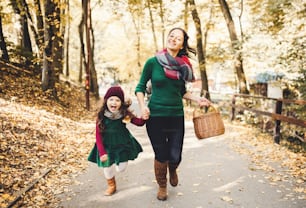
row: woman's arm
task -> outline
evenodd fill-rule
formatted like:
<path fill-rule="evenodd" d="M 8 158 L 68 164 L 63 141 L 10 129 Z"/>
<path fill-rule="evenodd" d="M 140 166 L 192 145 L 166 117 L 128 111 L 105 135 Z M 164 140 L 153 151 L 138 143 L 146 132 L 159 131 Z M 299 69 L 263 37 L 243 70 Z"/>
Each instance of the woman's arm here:
<path fill-rule="evenodd" d="M 200 107 L 204 106 L 208 106 L 212 104 L 211 103 L 207 98 L 193 95 L 191 92 L 187 91 L 184 95 L 183 98 L 189 100 L 193 101 L 198 103 Z"/>
<path fill-rule="evenodd" d="M 156 58 L 151 58 L 147 60 L 143 68 L 143 70 L 139 81 L 135 89 L 135 94 L 137 98 L 138 102 L 141 112 L 141 117 L 145 120 L 149 119 L 150 111 L 145 102 L 145 94 L 148 81 L 151 79 L 152 73 L 152 68 L 154 67 L 155 59 Z"/>
<path fill-rule="evenodd" d="M 146 120 L 148 119 L 150 114 L 150 110 L 149 109 L 145 103 L 144 98 L 144 93 L 140 92 L 136 92 L 136 95 L 138 102 L 141 112 L 141 115 L 142 119 Z"/>

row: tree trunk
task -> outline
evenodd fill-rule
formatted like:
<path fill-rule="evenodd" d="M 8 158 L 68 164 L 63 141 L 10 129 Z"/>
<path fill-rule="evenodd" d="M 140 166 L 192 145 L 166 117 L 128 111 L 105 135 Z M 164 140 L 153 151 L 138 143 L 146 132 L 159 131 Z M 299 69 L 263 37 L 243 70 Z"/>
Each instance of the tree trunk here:
<path fill-rule="evenodd" d="M 185 31 L 188 31 L 188 24 L 189 26 L 188 22 L 189 10 L 189 2 L 190 1 L 186 0 L 184 6 L 185 7 L 183 17 L 184 23 L 184 27 Z"/>
<path fill-rule="evenodd" d="M 61 22 L 61 16 L 65 16 L 63 15 L 59 5 L 56 5 L 55 10 L 53 17 L 54 21 L 53 20 L 53 24 L 55 24 L 53 28 L 53 33 L 58 35 L 53 36 L 55 37 L 54 38 L 52 46 L 52 67 L 54 74 L 53 79 L 54 83 L 58 83 L 59 81 L 59 77 L 62 72 L 63 66 L 63 55 L 64 35 L 64 31 L 60 29 L 63 27 L 60 25 L 64 24 Z"/>
<path fill-rule="evenodd" d="M 80 57 L 79 80 L 80 84 L 83 80 L 83 67 L 87 66 L 86 65 L 85 49 L 84 38 L 85 19 L 86 5 L 86 4 L 85 0 L 82 0 L 82 15 L 80 23 L 78 26 L 79 35 L 80 41 Z"/>
<path fill-rule="evenodd" d="M 137 2 L 136 1 L 135 5 L 131 4 L 129 4 L 129 12 L 130 12 L 132 17 L 132 21 L 136 31 L 137 41 L 136 45 L 137 57 L 137 64 L 139 69 L 138 70 L 140 73 L 141 69 L 140 55 L 141 35 L 141 16 L 142 16 L 141 13 L 142 12 L 141 3 Z M 134 8 L 135 7 L 137 8 Z"/>
<path fill-rule="evenodd" d="M 148 0 L 147 3 L 150 16 L 150 19 L 152 32 L 154 43 L 156 53 L 158 50 L 157 40 L 155 30 L 154 20 L 152 12 L 151 4 L 151 0 Z"/>
<path fill-rule="evenodd" d="M 85 6 L 85 10 L 86 30 L 85 29 L 86 35 L 86 39 L 87 53 L 86 72 L 86 83 L 85 87 L 86 91 L 86 109 L 89 110 L 90 108 L 89 98 L 90 98 L 89 94 L 90 90 L 90 74 L 91 74 L 90 70 L 92 58 L 91 57 L 91 47 L 90 28 L 91 27 L 90 20 L 91 13 L 90 6 L 90 0 L 86 0 Z"/>
<path fill-rule="evenodd" d="M 164 12 L 163 1 L 161 0 L 159 2 L 160 11 L 160 15 L 162 27 L 162 48 L 165 48 L 165 27 L 164 16 Z"/>
<path fill-rule="evenodd" d="M 69 0 L 67 0 L 67 4 L 66 7 L 67 5 L 66 19 L 67 23 L 66 26 L 67 32 L 66 34 L 64 44 L 65 42 L 65 59 L 66 57 L 65 64 L 65 71 L 66 69 L 65 74 L 68 78 L 70 74 L 69 62 L 70 58 L 69 60 L 69 49 L 70 33 L 70 9 Z"/>
<path fill-rule="evenodd" d="M 53 24 L 52 25 L 53 21 L 52 15 L 54 14 L 55 10 L 55 6 L 52 1 L 53 0 L 46 0 L 45 5 L 45 16 L 44 27 L 44 41 L 46 45 L 44 49 L 43 59 L 42 80 L 42 88 L 44 92 L 48 89 L 55 89 L 54 75 L 54 71 L 52 68 L 52 49 L 54 33 Z"/>
<path fill-rule="evenodd" d="M 2 17 L 0 13 L 0 48 L 2 52 L 1 58 L 6 61 L 9 62 L 9 57 L 6 44 L 3 33 L 2 24 Z"/>
<path fill-rule="evenodd" d="M 22 51 L 22 55 L 26 60 L 25 64 L 28 65 L 32 64 L 31 63 L 32 55 L 32 46 L 30 38 L 27 16 L 26 15 L 27 5 L 25 1 L 17 1 L 11 0 L 11 4 L 15 13 L 16 14 L 21 17 L 20 18 L 19 20 L 21 27 L 21 31 L 20 29 L 21 34 L 21 38 L 20 47 Z"/>
<path fill-rule="evenodd" d="M 99 89 L 96 69 L 95 68 L 94 56 L 95 42 L 94 33 L 92 25 L 92 21 L 91 8 L 89 8 L 89 12 L 90 26 L 89 31 L 90 29 L 91 45 L 91 54 L 90 59 L 91 57 L 90 74 L 90 89 L 91 91 L 94 95 L 96 99 L 99 99 Z"/>
<path fill-rule="evenodd" d="M 21 19 L 22 25 L 22 39 L 21 46 L 23 51 L 24 49 L 24 52 L 26 60 L 25 64 L 28 66 L 32 63 L 32 59 L 33 55 L 32 46 L 31 42 L 30 37 L 29 31 L 27 18 L 26 15 L 22 15 Z"/>
<path fill-rule="evenodd" d="M 235 53 L 235 63 L 234 65 L 238 81 L 239 93 L 249 94 L 249 92 L 247 88 L 247 84 L 246 79 L 243 68 L 243 62 L 241 50 L 241 44 L 237 37 L 237 36 L 234 23 L 227 3 L 226 0 L 219 0 L 219 3 L 221 7 L 222 12 L 226 21 L 233 49 Z"/>
<path fill-rule="evenodd" d="M 202 35 L 201 28 L 201 24 L 200 19 L 197 12 L 195 2 L 194 0 L 188 0 L 191 7 L 192 14 L 193 20 L 195 24 L 196 32 L 197 48 L 198 56 L 198 60 L 200 71 L 202 83 L 202 87 L 201 94 L 202 96 L 204 92 L 206 98 L 210 99 L 208 83 L 207 75 L 206 70 L 205 50 L 205 46 L 203 49 Z"/>
<path fill-rule="evenodd" d="M 41 9 L 43 5 L 41 5 L 40 0 L 35 0 L 35 9 L 36 13 L 37 25 L 36 23 L 38 37 L 37 42 L 38 48 L 40 49 L 39 52 L 39 57 L 43 57 L 44 41 L 44 20 L 42 12 L 42 9 Z"/>

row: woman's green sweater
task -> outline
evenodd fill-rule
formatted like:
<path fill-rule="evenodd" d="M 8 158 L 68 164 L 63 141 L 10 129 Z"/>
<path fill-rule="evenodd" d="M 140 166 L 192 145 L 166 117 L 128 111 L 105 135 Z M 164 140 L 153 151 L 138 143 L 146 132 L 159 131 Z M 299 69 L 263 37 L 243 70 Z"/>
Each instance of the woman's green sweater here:
<path fill-rule="evenodd" d="M 139 92 L 143 92 L 145 95 L 146 86 L 147 82 L 151 79 L 152 87 L 152 94 L 148 106 L 150 110 L 150 116 L 154 117 L 159 116 L 184 116 L 183 104 L 182 100 L 183 96 L 186 92 L 185 81 L 181 80 L 175 80 L 167 78 L 165 74 L 164 70 L 157 60 L 155 56 L 147 60 L 144 66 L 139 82 L 136 87 L 135 93 Z"/>

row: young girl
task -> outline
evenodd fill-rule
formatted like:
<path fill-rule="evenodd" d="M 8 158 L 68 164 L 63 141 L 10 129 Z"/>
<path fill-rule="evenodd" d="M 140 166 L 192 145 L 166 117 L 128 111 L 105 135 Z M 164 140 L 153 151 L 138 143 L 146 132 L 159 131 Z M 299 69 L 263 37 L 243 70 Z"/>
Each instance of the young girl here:
<path fill-rule="evenodd" d="M 124 97 L 124 93 L 120 86 L 114 86 L 109 88 L 104 97 L 102 106 L 98 113 L 96 124 L 96 142 L 93 149 L 91 151 L 88 160 L 92 162 L 97 163 L 98 167 L 103 167 L 105 178 L 107 179 L 108 187 L 104 194 L 104 195 L 109 196 L 116 192 L 115 168 L 117 172 L 121 172 L 125 170 L 129 160 L 133 160 L 137 157 L 139 153 L 143 151 L 141 146 L 125 126 L 128 119 L 135 125 L 142 126 L 146 123 L 144 120 L 135 116 L 128 108 L 131 104 L 131 102 L 125 102 Z"/>

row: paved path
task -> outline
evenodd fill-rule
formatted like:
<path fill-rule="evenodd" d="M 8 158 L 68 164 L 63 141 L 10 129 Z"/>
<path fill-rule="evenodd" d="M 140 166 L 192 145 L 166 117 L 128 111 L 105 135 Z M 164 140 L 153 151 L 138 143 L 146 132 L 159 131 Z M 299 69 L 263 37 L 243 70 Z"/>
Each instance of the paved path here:
<path fill-rule="evenodd" d="M 139 208 L 229 208 L 233 207 L 242 208 L 306 208 L 306 200 L 299 199 L 295 196 L 288 197 L 292 192 L 292 188 L 289 183 L 284 184 L 272 185 L 265 180 L 263 171 L 249 169 L 250 163 L 249 159 L 246 155 L 242 156 L 230 148 L 230 142 L 234 142 L 227 137 L 239 137 L 241 133 L 232 126 L 227 126 L 225 135 L 204 140 L 197 140 L 194 135 L 193 127 L 191 122 L 186 122 L 186 134 L 183 153 L 183 159 L 178 171 L 179 179 L 179 185 L 175 188 L 168 186 L 168 201 L 158 201 L 156 197 L 157 185 L 154 179 L 153 164 L 153 152 L 145 131 L 145 127 L 139 127 L 129 126 L 130 130 L 143 146 L 144 152 L 134 161 L 130 162 L 126 171 L 116 175 L 117 185 L 117 193 L 110 197 L 103 196 L 103 193 L 106 188 L 106 183 L 103 175 L 103 171 L 94 164 L 90 163 L 88 170 L 76 179 L 82 183 L 70 187 L 73 192 L 61 196 L 64 200 L 61 205 L 66 208 L 124 208 L 128 207 Z"/>

